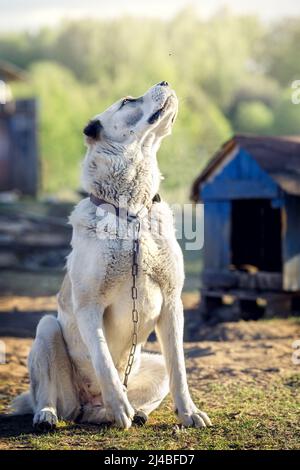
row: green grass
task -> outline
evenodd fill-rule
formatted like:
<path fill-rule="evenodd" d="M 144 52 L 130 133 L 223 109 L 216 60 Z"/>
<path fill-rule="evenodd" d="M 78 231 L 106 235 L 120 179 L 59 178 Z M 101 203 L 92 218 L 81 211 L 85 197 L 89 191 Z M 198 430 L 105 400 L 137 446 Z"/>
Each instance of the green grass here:
<path fill-rule="evenodd" d="M 204 429 L 178 429 L 175 425 L 176 419 L 172 411 L 170 400 L 164 403 L 151 417 L 146 426 L 142 427 L 133 427 L 127 431 L 61 422 L 57 430 L 53 433 L 40 435 L 32 433 L 29 417 L 14 436 L 2 438 L 2 442 L 12 448 L 26 448 L 39 450 L 70 449 L 161 449 L 191 449 L 212 449 L 216 450 L 227 449 L 300 449 L 299 435 L 300 431 L 299 386 L 300 374 L 295 374 L 284 379 L 275 379 L 267 389 L 261 386 L 249 386 L 232 383 L 220 385 L 215 383 L 211 384 L 205 384 L 201 391 L 193 393 L 197 403 L 209 413 L 213 423 L 213 427 Z"/>

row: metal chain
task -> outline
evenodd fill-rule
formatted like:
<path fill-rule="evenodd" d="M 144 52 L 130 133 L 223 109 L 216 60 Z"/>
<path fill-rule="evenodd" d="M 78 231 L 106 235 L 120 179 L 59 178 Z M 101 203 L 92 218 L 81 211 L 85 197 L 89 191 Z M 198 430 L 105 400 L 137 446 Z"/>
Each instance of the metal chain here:
<path fill-rule="evenodd" d="M 137 300 L 138 294 L 137 287 L 138 265 L 139 239 L 141 224 L 138 217 L 133 220 L 133 247 L 132 270 L 132 286 L 131 290 L 132 302 L 132 320 L 133 324 L 132 343 L 125 372 L 124 380 L 123 385 L 127 388 L 128 383 L 128 379 L 131 372 L 135 356 L 136 346 L 137 348 L 138 331 L 138 327 L 139 315 L 137 307 Z"/>

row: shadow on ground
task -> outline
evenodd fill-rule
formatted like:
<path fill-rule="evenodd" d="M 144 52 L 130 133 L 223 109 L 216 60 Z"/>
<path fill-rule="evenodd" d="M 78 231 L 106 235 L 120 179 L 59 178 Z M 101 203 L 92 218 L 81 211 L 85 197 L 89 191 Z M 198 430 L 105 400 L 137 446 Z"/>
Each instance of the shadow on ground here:
<path fill-rule="evenodd" d="M 11 416 L 4 414 L 0 414 L 0 418 L 1 438 L 19 437 L 21 435 L 33 434 L 32 419 L 32 415 L 16 416 Z"/>

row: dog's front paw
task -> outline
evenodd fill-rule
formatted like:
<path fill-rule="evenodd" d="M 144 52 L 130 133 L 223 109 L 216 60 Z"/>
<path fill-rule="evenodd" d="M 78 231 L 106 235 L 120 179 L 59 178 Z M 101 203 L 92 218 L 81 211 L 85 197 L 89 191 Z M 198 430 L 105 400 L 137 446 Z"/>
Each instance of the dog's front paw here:
<path fill-rule="evenodd" d="M 133 424 L 137 425 L 138 426 L 144 426 L 146 423 L 148 419 L 148 417 L 142 410 L 138 410 L 134 412 L 136 413 L 135 414 L 133 420 Z"/>
<path fill-rule="evenodd" d="M 34 415 L 33 424 L 35 430 L 41 432 L 47 432 L 55 429 L 57 424 L 58 420 L 57 416 L 55 412 L 52 408 L 44 408 L 38 412 Z"/>
<path fill-rule="evenodd" d="M 211 421 L 207 414 L 205 412 L 201 411 L 192 403 L 191 407 L 185 410 L 179 411 L 178 409 L 177 412 L 176 412 L 178 416 L 179 421 L 183 426 L 188 427 L 192 427 L 201 428 L 212 425 Z"/>
<path fill-rule="evenodd" d="M 124 396 L 120 398 L 121 397 L 110 399 L 105 402 L 106 409 L 106 413 L 109 420 L 114 426 L 124 429 L 128 429 L 131 427 L 134 416 L 134 410 L 130 404 L 128 400 L 126 395 L 124 393 Z"/>

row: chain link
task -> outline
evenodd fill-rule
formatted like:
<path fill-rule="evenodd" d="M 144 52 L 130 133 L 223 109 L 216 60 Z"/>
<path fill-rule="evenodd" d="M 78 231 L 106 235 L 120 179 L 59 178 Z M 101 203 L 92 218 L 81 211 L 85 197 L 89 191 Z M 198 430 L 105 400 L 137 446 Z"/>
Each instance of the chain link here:
<path fill-rule="evenodd" d="M 128 379 L 131 372 L 135 356 L 136 346 L 137 348 L 139 314 L 137 307 L 138 290 L 137 289 L 138 263 L 139 243 L 140 227 L 142 226 L 138 217 L 133 220 L 133 246 L 132 269 L 132 286 L 131 290 L 132 302 L 132 321 L 133 325 L 132 342 L 126 367 L 125 372 L 124 380 L 123 385 L 127 388 L 128 383 Z"/>

